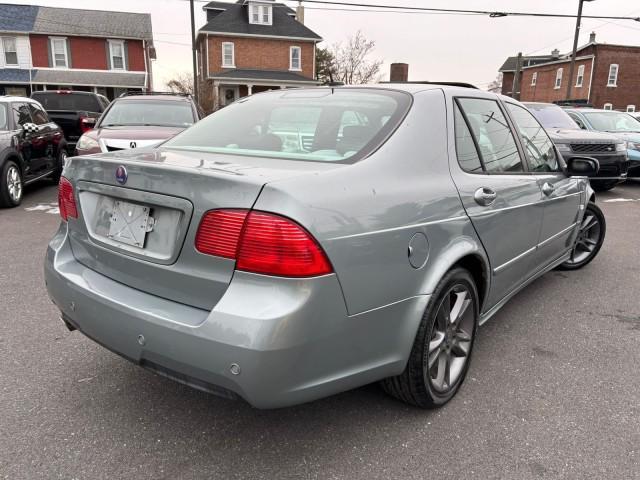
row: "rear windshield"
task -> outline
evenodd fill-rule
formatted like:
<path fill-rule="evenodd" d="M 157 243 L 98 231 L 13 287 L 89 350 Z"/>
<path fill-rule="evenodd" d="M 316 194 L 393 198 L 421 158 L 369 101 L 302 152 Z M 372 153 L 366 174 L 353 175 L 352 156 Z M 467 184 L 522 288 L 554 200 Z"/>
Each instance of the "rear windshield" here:
<path fill-rule="evenodd" d="M 48 92 L 34 92 L 31 97 L 40 102 L 46 111 L 57 110 L 100 112 L 101 110 L 99 103 L 96 97 L 92 95 L 66 93 Z"/>
<path fill-rule="evenodd" d="M 167 148 L 171 148 L 286 159 L 350 163 L 364 156 L 378 146 L 398 125 L 406 113 L 411 103 L 411 97 L 406 93 L 380 89 L 343 89 L 319 88 L 272 92 L 244 98 L 218 111 L 163 145 Z"/>
<path fill-rule="evenodd" d="M 575 122 L 561 107 L 555 105 L 533 104 L 525 104 L 525 105 L 545 128 L 552 129 L 561 129 L 578 130 L 579 126 Z"/>
<path fill-rule="evenodd" d="M 103 116 L 100 123 L 100 127 L 117 126 L 154 126 L 187 127 L 191 125 L 195 122 L 194 113 L 191 104 L 185 101 L 139 100 L 118 100 L 113 103 L 111 107 Z"/>
<path fill-rule="evenodd" d="M 7 109 L 5 104 L 0 104 L 0 130 L 8 130 L 8 124 Z"/>
<path fill-rule="evenodd" d="M 640 132 L 640 123 L 633 117 L 627 113 L 617 112 L 583 112 L 583 115 L 586 117 L 596 130 L 611 132 Z"/>

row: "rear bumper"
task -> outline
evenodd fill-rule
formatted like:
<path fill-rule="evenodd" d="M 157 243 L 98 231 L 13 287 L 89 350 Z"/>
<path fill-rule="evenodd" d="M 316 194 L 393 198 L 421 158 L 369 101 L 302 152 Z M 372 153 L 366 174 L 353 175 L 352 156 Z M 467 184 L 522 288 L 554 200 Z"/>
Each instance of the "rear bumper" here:
<path fill-rule="evenodd" d="M 66 234 L 66 223 L 60 229 L 49 245 L 45 261 L 45 278 L 50 297 L 60 309 L 64 320 L 98 343 L 129 360 L 194 387 L 229 397 L 238 395 L 257 408 L 275 408 L 306 402 L 398 374 L 404 369 L 428 295 L 415 297 L 351 317 L 347 315 L 340 287 L 335 275 L 306 279 L 271 278 L 237 271 L 228 289 L 212 311 L 202 310 L 154 296 L 114 281 L 84 266 L 75 260 Z"/>

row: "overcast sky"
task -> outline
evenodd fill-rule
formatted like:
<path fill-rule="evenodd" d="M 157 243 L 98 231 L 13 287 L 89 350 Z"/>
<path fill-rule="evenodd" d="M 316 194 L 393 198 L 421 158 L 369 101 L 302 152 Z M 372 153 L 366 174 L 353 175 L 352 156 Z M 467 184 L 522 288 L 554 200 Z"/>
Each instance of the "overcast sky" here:
<path fill-rule="evenodd" d="M 409 72 L 410 80 L 442 80 L 471 82 L 483 88 L 495 77 L 504 59 L 521 51 L 525 54 L 545 54 L 558 47 L 563 53 L 571 49 L 575 19 L 522 18 L 510 17 L 492 19 L 485 16 L 404 13 L 340 12 L 317 8 L 335 8 L 308 4 L 305 15 L 305 24 L 325 39 L 324 46 L 345 40 L 360 28 L 366 37 L 377 42 L 373 56 L 384 61 L 383 74 L 388 77 L 388 63 L 405 62 L 410 64 Z M 154 65 L 155 89 L 161 89 L 166 81 L 178 73 L 191 69 L 189 2 L 184 0 L 84 0 L 81 4 L 76 0 L 39 0 L 37 4 L 46 6 L 77 7 L 151 13 L 158 58 Z M 369 3 L 505 11 L 547 12 L 574 14 L 579 0 L 367 0 L 361 3 Z M 585 19 L 581 31 L 580 44 L 586 43 L 590 32 L 595 31 L 599 42 L 640 45 L 640 22 L 618 20 L 614 22 Z M 640 16 L 640 0 L 596 0 L 585 4 L 584 14 Z M 202 8 L 206 1 L 196 1 L 196 29 L 205 24 L 205 15 Z M 2 0 L 6 3 L 26 4 L 24 0 Z M 298 2 L 286 1 L 294 7 Z"/>

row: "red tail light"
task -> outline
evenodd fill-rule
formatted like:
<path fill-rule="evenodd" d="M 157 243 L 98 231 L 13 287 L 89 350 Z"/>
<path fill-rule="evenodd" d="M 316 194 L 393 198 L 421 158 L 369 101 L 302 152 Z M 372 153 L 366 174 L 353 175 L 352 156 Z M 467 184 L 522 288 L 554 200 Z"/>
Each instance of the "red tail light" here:
<path fill-rule="evenodd" d="M 86 116 L 81 116 L 79 120 L 80 124 L 80 129 L 82 133 L 86 133 L 94 128 L 96 122 L 96 118 L 84 117 Z"/>
<path fill-rule="evenodd" d="M 213 210 L 204 215 L 196 236 L 196 249 L 202 253 L 236 259 L 236 269 L 255 273 L 291 277 L 306 277 L 322 275 L 333 272 L 328 259 L 322 249 L 309 232 L 292 220 L 270 213 L 242 210 Z"/>
<path fill-rule="evenodd" d="M 60 214 L 63 220 L 66 221 L 69 217 L 78 218 L 77 206 L 75 200 L 74 191 L 72 186 L 68 179 L 61 177 L 59 184 L 58 199 Z"/>

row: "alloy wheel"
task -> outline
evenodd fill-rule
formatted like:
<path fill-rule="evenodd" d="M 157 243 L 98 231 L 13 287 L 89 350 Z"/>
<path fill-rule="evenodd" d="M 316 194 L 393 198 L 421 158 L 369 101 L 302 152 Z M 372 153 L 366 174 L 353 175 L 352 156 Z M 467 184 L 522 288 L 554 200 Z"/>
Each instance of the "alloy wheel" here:
<path fill-rule="evenodd" d="M 12 201 L 17 204 L 21 200 L 23 187 L 20 173 L 17 167 L 12 164 L 7 171 L 6 183 L 9 196 Z"/>
<path fill-rule="evenodd" d="M 599 243 L 602 229 L 598 218 L 593 214 L 587 211 L 580 226 L 578 234 L 572 250 L 570 258 L 565 263 L 572 265 L 582 263 L 592 255 Z"/>
<path fill-rule="evenodd" d="M 434 391 L 440 394 L 446 394 L 455 386 L 461 377 L 467 363 L 471 349 L 474 331 L 474 312 L 472 295 L 467 286 L 457 283 L 444 296 L 437 313 L 428 347 L 428 352 L 425 358 L 425 376 Z"/>

